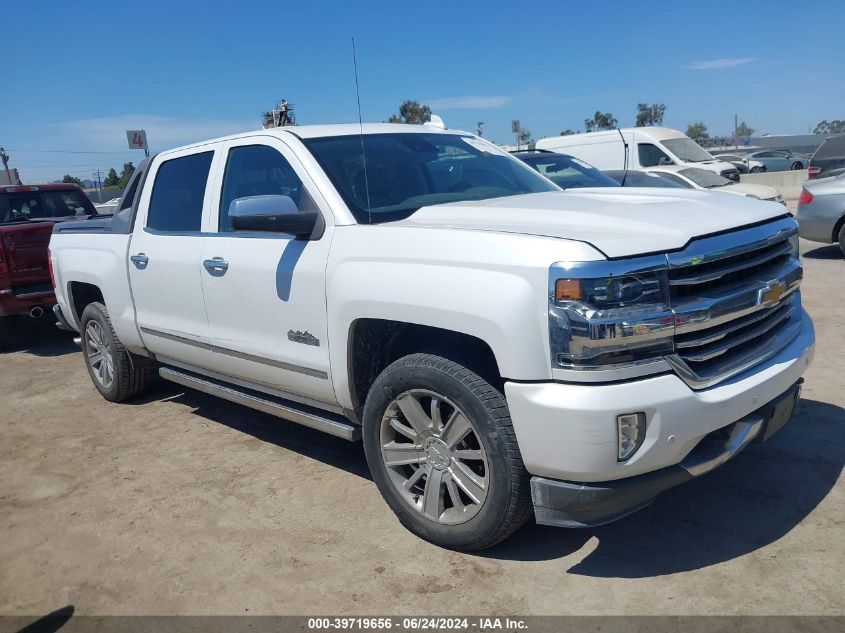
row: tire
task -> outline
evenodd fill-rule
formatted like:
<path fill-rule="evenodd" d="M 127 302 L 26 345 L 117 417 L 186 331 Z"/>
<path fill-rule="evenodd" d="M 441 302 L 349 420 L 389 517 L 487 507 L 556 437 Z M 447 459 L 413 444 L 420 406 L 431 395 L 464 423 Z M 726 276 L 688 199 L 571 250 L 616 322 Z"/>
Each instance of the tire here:
<path fill-rule="evenodd" d="M 800 170 L 804 169 L 804 167 L 802 163 L 798 162 L 794 162 L 791 166 L 791 170 Z"/>
<path fill-rule="evenodd" d="M 840 249 L 845 257 L 845 225 L 843 225 L 839 231 L 838 240 L 839 245 Z"/>
<path fill-rule="evenodd" d="M 532 515 L 529 477 L 522 460 L 504 396 L 479 375 L 459 364 L 437 355 L 416 353 L 399 359 L 386 368 L 375 380 L 366 399 L 363 416 L 363 440 L 368 465 L 380 493 L 404 526 L 419 537 L 442 547 L 463 550 L 481 550 L 493 546 L 520 528 Z"/>
<path fill-rule="evenodd" d="M 760 167 L 754 167 L 750 169 L 751 174 L 752 173 L 759 173 L 762 171 Z"/>
<path fill-rule="evenodd" d="M 106 306 L 95 301 L 84 308 L 81 320 L 81 339 L 83 355 L 88 372 L 95 387 L 106 400 L 113 402 L 122 402 L 144 392 L 152 382 L 154 377 L 152 362 L 148 359 L 128 352 L 116 336 Z"/>

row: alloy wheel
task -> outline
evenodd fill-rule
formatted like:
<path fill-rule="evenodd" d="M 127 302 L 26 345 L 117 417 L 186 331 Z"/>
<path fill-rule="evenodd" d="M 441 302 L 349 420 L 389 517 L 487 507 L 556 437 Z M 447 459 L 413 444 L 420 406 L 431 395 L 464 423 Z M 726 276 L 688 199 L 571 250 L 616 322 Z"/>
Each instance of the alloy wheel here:
<path fill-rule="evenodd" d="M 104 389 L 109 389 L 114 381 L 114 361 L 112 352 L 107 343 L 101 325 L 96 321 L 92 320 L 87 323 L 85 331 L 87 357 L 94 377 Z"/>
<path fill-rule="evenodd" d="M 452 402 L 443 396 L 429 390 L 413 389 L 400 394 L 389 403 L 382 418 L 380 432 L 381 456 L 390 480 L 398 493 L 414 510 L 441 524 L 454 525 L 468 521 L 480 511 L 489 493 L 490 475 L 488 458 L 476 430 L 468 416 Z"/>

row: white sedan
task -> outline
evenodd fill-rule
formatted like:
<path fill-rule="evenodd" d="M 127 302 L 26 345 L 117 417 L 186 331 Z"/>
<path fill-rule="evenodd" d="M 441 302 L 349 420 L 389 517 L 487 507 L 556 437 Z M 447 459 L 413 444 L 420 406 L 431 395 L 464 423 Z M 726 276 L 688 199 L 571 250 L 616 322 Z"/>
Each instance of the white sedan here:
<path fill-rule="evenodd" d="M 779 190 L 769 186 L 747 183 L 736 183 L 713 172 L 705 169 L 680 166 L 658 166 L 645 169 L 650 173 L 656 174 L 662 178 L 692 189 L 719 191 L 786 204 Z"/>

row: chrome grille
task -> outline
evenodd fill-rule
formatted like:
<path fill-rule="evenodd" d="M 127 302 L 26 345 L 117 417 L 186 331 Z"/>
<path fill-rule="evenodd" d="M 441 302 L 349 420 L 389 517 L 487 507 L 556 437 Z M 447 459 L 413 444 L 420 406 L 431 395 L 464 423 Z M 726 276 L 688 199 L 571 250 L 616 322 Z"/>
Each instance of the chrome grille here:
<path fill-rule="evenodd" d="M 682 252 L 669 255 L 669 279 L 672 308 L 675 315 L 675 353 L 666 359 L 684 380 L 695 388 L 707 387 L 736 374 L 773 356 L 794 339 L 800 328 L 801 316 L 799 287 L 802 275 L 802 268 L 790 242 L 797 230 L 793 219 L 785 218 L 772 223 L 720 236 L 694 241 Z"/>
<path fill-rule="evenodd" d="M 696 295 L 733 283 L 756 277 L 767 270 L 778 266 L 790 258 L 792 251 L 792 247 L 787 238 L 751 251 L 696 265 L 685 266 L 670 270 L 669 282 L 673 299 Z"/>

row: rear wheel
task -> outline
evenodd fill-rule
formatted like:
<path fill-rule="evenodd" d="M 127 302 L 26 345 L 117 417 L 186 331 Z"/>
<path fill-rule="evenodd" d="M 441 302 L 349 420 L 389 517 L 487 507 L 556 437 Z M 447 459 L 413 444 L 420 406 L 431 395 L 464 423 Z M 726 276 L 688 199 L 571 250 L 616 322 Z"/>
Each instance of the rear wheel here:
<path fill-rule="evenodd" d="M 840 230 L 838 238 L 839 247 L 845 257 L 845 225 L 844 223 Z"/>
<path fill-rule="evenodd" d="M 799 170 L 804 169 L 804 167 L 802 163 L 795 161 L 791 166 L 791 170 Z"/>
<path fill-rule="evenodd" d="M 373 478 L 385 500 L 405 527 L 426 540 L 445 547 L 469 550 L 480 550 L 494 545 L 514 532 L 530 517 L 532 509 L 528 476 L 519 451 L 505 400 L 501 393 L 482 378 L 462 365 L 432 354 L 412 354 L 396 361 L 378 376 L 369 392 L 364 411 L 364 447 Z"/>
<path fill-rule="evenodd" d="M 153 366 L 149 359 L 128 352 L 120 342 L 113 329 L 106 306 L 96 302 L 88 305 L 83 312 L 81 320 L 81 340 L 84 359 L 90 376 L 96 388 L 105 399 L 114 402 L 121 402 L 142 393 L 149 386 L 153 379 Z"/>

